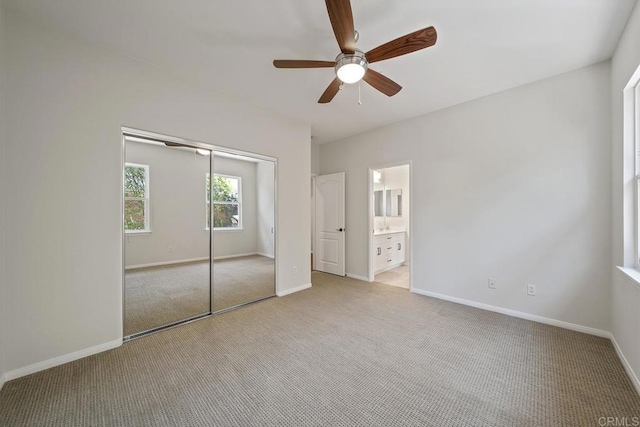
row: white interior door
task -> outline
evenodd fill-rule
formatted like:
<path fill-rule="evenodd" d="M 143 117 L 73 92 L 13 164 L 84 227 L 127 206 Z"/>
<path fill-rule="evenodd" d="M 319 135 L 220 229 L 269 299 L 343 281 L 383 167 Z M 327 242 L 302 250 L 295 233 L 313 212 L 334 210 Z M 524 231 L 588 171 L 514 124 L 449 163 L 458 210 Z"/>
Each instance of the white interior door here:
<path fill-rule="evenodd" d="M 316 176 L 316 228 L 315 235 L 316 269 L 328 273 L 344 276 L 345 272 L 345 172 Z"/>

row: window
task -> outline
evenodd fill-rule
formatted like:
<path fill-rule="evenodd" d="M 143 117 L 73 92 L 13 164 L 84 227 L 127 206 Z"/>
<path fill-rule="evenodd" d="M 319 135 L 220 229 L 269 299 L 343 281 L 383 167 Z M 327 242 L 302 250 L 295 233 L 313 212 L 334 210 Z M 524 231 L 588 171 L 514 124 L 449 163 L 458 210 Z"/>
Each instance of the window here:
<path fill-rule="evenodd" d="M 623 138 L 622 145 L 623 154 L 622 175 L 622 184 L 623 204 L 622 208 L 623 232 L 623 263 L 620 267 L 622 271 L 635 281 L 640 284 L 640 237 L 640 65 L 623 90 L 623 125 L 622 134 Z"/>
<path fill-rule="evenodd" d="M 241 188 L 241 178 L 239 177 L 214 174 L 213 181 L 213 221 L 214 229 L 242 229 Z M 211 182 L 209 173 L 206 173 L 206 228 L 210 230 L 210 225 L 211 217 L 210 213 L 211 205 Z"/>
<path fill-rule="evenodd" d="M 149 215 L 149 166 L 139 164 L 125 163 L 124 190 L 124 213 L 125 233 L 150 232 Z"/>

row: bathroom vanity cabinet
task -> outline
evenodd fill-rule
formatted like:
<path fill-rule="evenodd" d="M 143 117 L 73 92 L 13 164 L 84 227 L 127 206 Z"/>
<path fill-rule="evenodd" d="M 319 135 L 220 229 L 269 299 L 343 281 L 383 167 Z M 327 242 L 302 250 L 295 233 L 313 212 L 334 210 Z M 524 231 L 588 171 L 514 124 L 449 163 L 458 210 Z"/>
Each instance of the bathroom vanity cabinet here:
<path fill-rule="evenodd" d="M 374 271 L 376 274 L 397 267 L 405 262 L 405 232 L 389 231 L 376 233 L 373 238 Z"/>

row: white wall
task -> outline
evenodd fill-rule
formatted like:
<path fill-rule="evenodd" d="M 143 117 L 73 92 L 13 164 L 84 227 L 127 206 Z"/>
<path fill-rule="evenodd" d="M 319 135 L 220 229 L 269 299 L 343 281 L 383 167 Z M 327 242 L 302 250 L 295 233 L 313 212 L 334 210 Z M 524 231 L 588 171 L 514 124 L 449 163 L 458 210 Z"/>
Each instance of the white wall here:
<path fill-rule="evenodd" d="M 275 191 L 274 182 L 275 166 L 273 162 L 261 161 L 256 164 L 257 200 L 257 214 L 256 218 L 257 222 L 257 252 L 262 255 L 270 257 L 274 257 L 274 229 L 275 225 L 274 216 L 274 203 Z"/>
<path fill-rule="evenodd" d="M 210 168 L 210 157 L 194 155 L 194 150 L 188 151 L 181 149 L 128 141 L 126 145 L 126 161 L 130 163 L 145 164 L 149 166 L 149 214 L 151 232 L 142 234 L 132 233 L 127 234 L 125 240 L 125 266 L 127 267 L 201 258 L 209 258 L 209 232 L 205 230 L 206 222 L 205 177 Z"/>
<path fill-rule="evenodd" d="M 634 153 L 635 149 L 633 141 L 623 142 L 623 90 L 640 63 L 640 7 L 636 6 L 628 22 L 612 60 L 612 94 L 611 98 L 612 120 L 612 199 L 613 203 L 612 226 L 612 265 L 610 265 L 612 289 L 611 320 L 611 330 L 619 346 L 637 377 L 640 371 L 640 318 L 637 314 L 640 306 L 640 287 L 625 278 L 615 266 L 633 266 L 635 256 L 634 243 L 634 228 L 633 221 L 634 213 L 633 200 Z"/>
<path fill-rule="evenodd" d="M 7 139 L 18 142 L 7 146 L 5 162 L 8 194 L 14 208 L 6 213 L 11 227 L 7 229 L 6 279 L 10 286 L 6 296 L 8 345 L 4 368 L 15 376 L 37 368 L 30 365 L 100 346 L 116 343 L 122 338 L 122 240 L 121 236 L 122 158 L 121 125 L 271 156 L 278 159 L 278 184 L 280 191 L 278 214 L 279 231 L 277 284 L 279 293 L 309 284 L 309 223 L 310 127 L 215 93 L 151 66 L 42 27 L 6 10 L 6 65 Z M 298 267 L 297 275 L 291 270 L 294 265 Z"/>
<path fill-rule="evenodd" d="M 377 165 L 412 160 L 413 244 L 413 284 L 415 288 L 604 330 L 609 329 L 610 231 L 610 63 L 606 62 L 523 86 L 346 139 L 321 146 L 321 173 L 346 171 L 347 195 L 347 273 L 367 277 L 368 240 L 367 209 L 368 167 Z M 526 296 L 527 283 L 537 284 L 538 297 Z M 496 278 L 498 290 L 487 289 L 488 277 Z"/>
<path fill-rule="evenodd" d="M 320 175 L 320 145 L 315 143 L 311 143 L 311 173 L 314 175 Z M 315 183 L 312 177 L 311 182 L 311 222 L 311 252 L 313 252 L 315 247 L 315 191 L 314 187 Z"/>
<path fill-rule="evenodd" d="M 150 165 L 150 217 L 151 233 L 129 233 L 125 240 L 125 263 L 126 267 L 171 262 L 176 262 L 209 257 L 209 231 L 205 229 L 206 212 L 205 197 L 205 177 L 209 169 L 210 157 L 194 155 L 194 151 L 136 142 L 127 142 L 126 155 L 126 162 Z M 214 258 L 258 253 L 257 205 L 256 182 L 256 162 L 214 156 L 214 173 L 241 177 L 242 186 L 242 228 L 226 231 L 214 231 Z"/>
<path fill-rule="evenodd" d="M 7 224 L 5 221 L 5 214 L 6 210 L 4 207 L 0 209 L 0 389 L 4 383 L 5 363 L 5 354 L 9 345 L 6 336 L 6 310 L 7 300 L 6 288 L 8 284 L 7 280 L 5 259 L 7 255 L 7 250 L 5 246 Z M 6 162 L 7 154 L 5 149 L 6 145 L 5 132 L 5 94 L 4 90 L 5 68 L 6 63 L 4 50 L 5 36 L 5 31 L 4 10 L 0 4 L 0 200 L 7 201 L 8 190 L 5 186 L 8 177 L 5 174 L 8 166 Z"/>
<path fill-rule="evenodd" d="M 316 175 L 320 173 L 320 145 L 315 143 L 311 143 L 311 173 Z"/>

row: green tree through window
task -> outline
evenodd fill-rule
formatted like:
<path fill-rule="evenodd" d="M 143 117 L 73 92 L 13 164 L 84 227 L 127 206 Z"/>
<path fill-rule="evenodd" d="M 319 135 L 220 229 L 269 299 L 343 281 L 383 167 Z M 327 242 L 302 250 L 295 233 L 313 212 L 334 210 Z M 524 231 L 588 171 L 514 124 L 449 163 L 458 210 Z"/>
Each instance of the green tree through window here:
<path fill-rule="evenodd" d="M 145 231 L 149 229 L 148 224 L 148 165 L 125 164 L 124 185 L 124 218 L 126 231 Z"/>
<path fill-rule="evenodd" d="M 237 228 L 241 227 L 241 179 L 238 177 L 219 175 L 214 175 L 213 184 L 213 220 L 214 228 Z M 210 178 L 207 173 L 206 191 L 207 193 L 207 225 L 210 225 Z"/>

